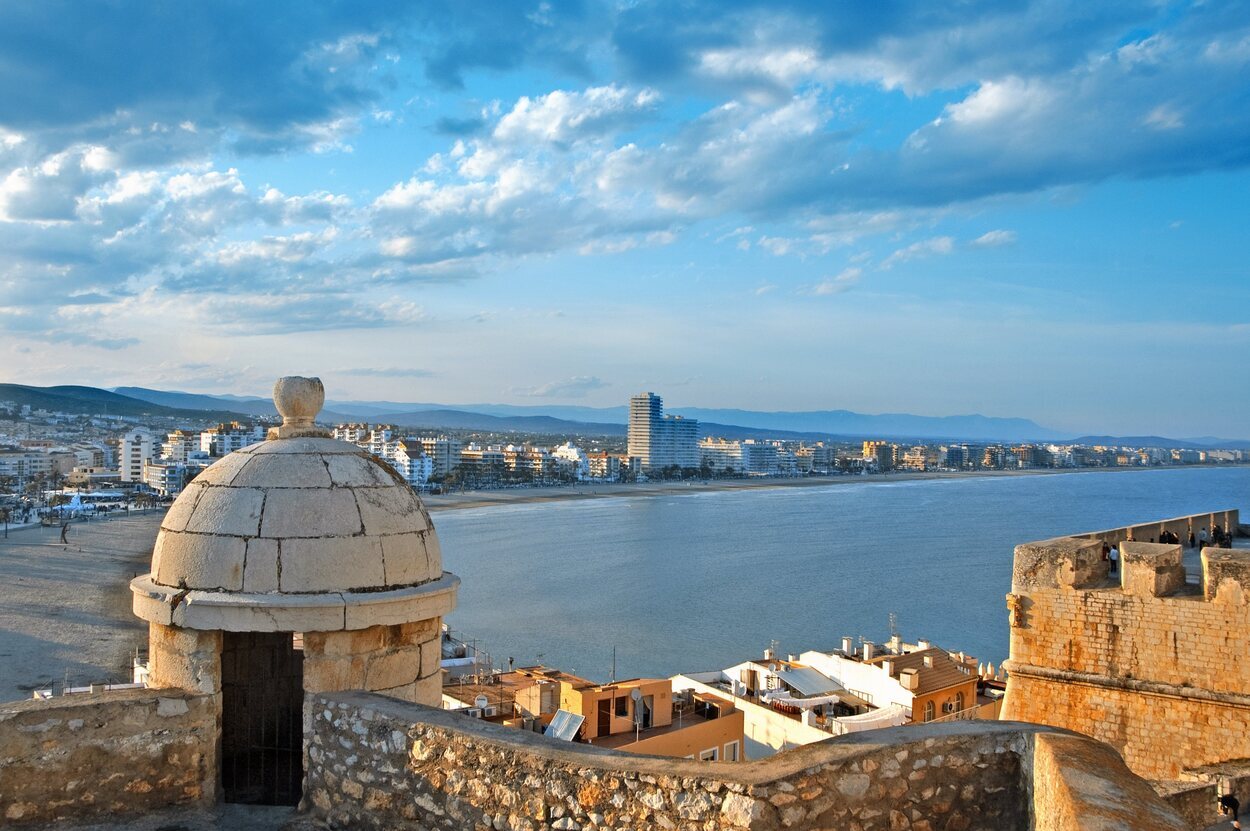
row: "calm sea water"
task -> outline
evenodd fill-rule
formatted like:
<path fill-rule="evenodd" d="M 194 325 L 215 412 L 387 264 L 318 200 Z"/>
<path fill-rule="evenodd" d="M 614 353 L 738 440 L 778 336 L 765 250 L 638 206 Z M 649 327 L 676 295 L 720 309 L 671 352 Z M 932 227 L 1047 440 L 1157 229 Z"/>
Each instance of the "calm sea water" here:
<path fill-rule="evenodd" d="M 997 663 L 1008 655 L 1008 632 L 1004 596 L 1009 590 L 1013 546 L 1022 542 L 1217 509 L 1250 509 L 1250 468 L 1202 468 L 1120 472 L 842 484 L 824 487 L 717 492 L 520 505 L 440 512 L 434 516 L 447 568 L 463 578 L 458 608 L 448 623 L 478 639 L 500 666 L 513 656 L 519 665 L 540 662 L 606 682 L 616 646 L 617 678 L 723 668 L 756 655 L 776 639 L 781 653 L 838 648 L 842 635 L 888 638 L 890 611 L 906 639 L 920 638 Z"/>

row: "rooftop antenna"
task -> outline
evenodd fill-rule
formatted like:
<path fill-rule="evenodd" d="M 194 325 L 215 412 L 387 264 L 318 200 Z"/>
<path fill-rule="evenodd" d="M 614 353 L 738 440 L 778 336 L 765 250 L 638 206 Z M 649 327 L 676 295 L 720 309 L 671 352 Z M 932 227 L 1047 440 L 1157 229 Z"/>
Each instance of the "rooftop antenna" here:
<path fill-rule="evenodd" d="M 616 679 L 616 648 L 613 644 L 612 651 L 612 666 L 610 683 L 615 685 Z"/>
<path fill-rule="evenodd" d="M 897 613 L 891 610 L 888 614 L 888 621 L 890 633 L 892 638 L 898 636 Z"/>

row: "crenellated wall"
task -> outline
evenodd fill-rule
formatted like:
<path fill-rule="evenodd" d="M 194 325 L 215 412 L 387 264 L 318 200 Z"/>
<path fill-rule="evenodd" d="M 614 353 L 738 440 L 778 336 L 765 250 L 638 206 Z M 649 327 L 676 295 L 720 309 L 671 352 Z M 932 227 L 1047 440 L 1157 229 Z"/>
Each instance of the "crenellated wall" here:
<path fill-rule="evenodd" d="M 65 696 L 46 701 L 30 700 L 0 705 L 0 827 L 31 825 L 42 827 L 53 820 L 90 818 L 99 822 L 179 805 L 205 805 L 215 800 L 217 769 L 217 706 L 215 696 L 173 689 L 157 690 L 140 689 Z"/>
<path fill-rule="evenodd" d="M 1120 540 L 1121 569 L 1113 576 L 1101 552 L 1104 533 L 1027 544 L 1016 547 L 1012 591 L 1008 598 L 1011 623 L 1009 681 L 1001 718 L 1049 724 L 1089 735 L 1115 747 L 1135 773 L 1156 780 L 1177 780 L 1184 769 L 1246 756 L 1250 731 L 1250 660 L 1239 659 L 1250 654 L 1250 551 L 1206 548 L 1202 553 L 1202 583 L 1186 585 L 1181 546 Z M 1213 516 L 1237 524 L 1236 512 L 1222 512 Z M 1157 539 L 1158 523 L 1133 528 L 1153 528 Z"/>
<path fill-rule="evenodd" d="M 311 695 L 306 704 L 307 770 L 303 811 L 333 827 L 369 829 L 512 829 L 516 831 L 656 828 L 671 831 L 769 831 L 837 828 L 852 831 L 979 831 L 1099 831 L 1110 828 L 1149 828 L 1153 831 L 1181 831 L 1188 827 L 1107 747 L 1063 730 L 1006 722 L 957 722 L 863 732 L 797 748 L 752 763 L 715 763 L 617 753 L 581 744 L 572 744 L 365 692 Z"/>

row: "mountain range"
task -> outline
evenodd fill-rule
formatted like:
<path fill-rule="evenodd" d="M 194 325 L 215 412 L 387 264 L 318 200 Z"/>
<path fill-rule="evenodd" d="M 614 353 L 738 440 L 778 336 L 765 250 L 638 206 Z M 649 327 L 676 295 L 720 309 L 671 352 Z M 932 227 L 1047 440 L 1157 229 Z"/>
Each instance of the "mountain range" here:
<path fill-rule="evenodd" d="M 972 415 L 936 417 L 907 414 L 863 414 L 845 410 L 787 412 L 677 407 L 667 412 L 700 420 L 700 434 L 730 438 L 835 439 L 880 438 L 896 440 L 1048 441 L 1171 448 L 1250 448 L 1250 442 L 1212 437 L 1174 439 L 1155 436 L 1084 436 L 1076 438 L 1041 426 L 1028 419 Z M 626 435 L 627 406 L 600 408 L 564 405 L 448 404 L 411 402 L 329 400 L 319 419 L 328 422 L 360 420 L 423 429 L 452 429 L 582 436 L 620 437 Z M 272 401 L 258 396 L 212 395 L 123 386 L 108 390 L 85 386 L 38 387 L 0 383 L 0 400 L 63 412 L 136 416 L 146 415 L 205 420 L 277 417 Z"/>

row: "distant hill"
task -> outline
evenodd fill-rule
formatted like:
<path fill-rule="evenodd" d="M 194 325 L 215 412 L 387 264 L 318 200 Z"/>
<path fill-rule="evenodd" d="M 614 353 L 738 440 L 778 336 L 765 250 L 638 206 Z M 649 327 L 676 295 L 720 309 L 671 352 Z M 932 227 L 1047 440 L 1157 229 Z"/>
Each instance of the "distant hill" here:
<path fill-rule="evenodd" d="M 36 409 L 86 415 L 157 416 L 176 418 L 193 418 L 197 420 L 229 420 L 246 418 L 245 414 L 230 411 L 219 406 L 216 410 L 184 409 L 159 404 L 93 387 L 72 385 L 47 387 L 37 387 L 14 384 L 0 384 L 0 401 L 10 401 Z"/>
<path fill-rule="evenodd" d="M 1204 437 L 1200 439 L 1173 439 L 1157 436 L 1085 436 L 1065 441 L 1072 444 L 1135 447 L 1152 447 L 1166 449 L 1193 449 L 1197 450 L 1218 449 L 1250 449 L 1250 441 L 1238 440 L 1226 440 L 1213 437 Z"/>
<path fill-rule="evenodd" d="M 601 436 L 623 436 L 626 432 L 626 426 L 622 424 L 576 422 L 547 416 L 497 416 L 451 409 L 433 409 L 404 413 L 379 413 L 370 417 L 370 421 L 416 428 L 474 430 L 497 432 L 516 432 L 545 434 Z"/>
<path fill-rule="evenodd" d="M 115 387 L 114 393 L 167 407 L 188 410 L 227 410 L 243 414 L 259 416 L 277 416 L 272 400 L 231 396 L 215 396 L 182 392 L 153 390 L 139 387 Z"/>

